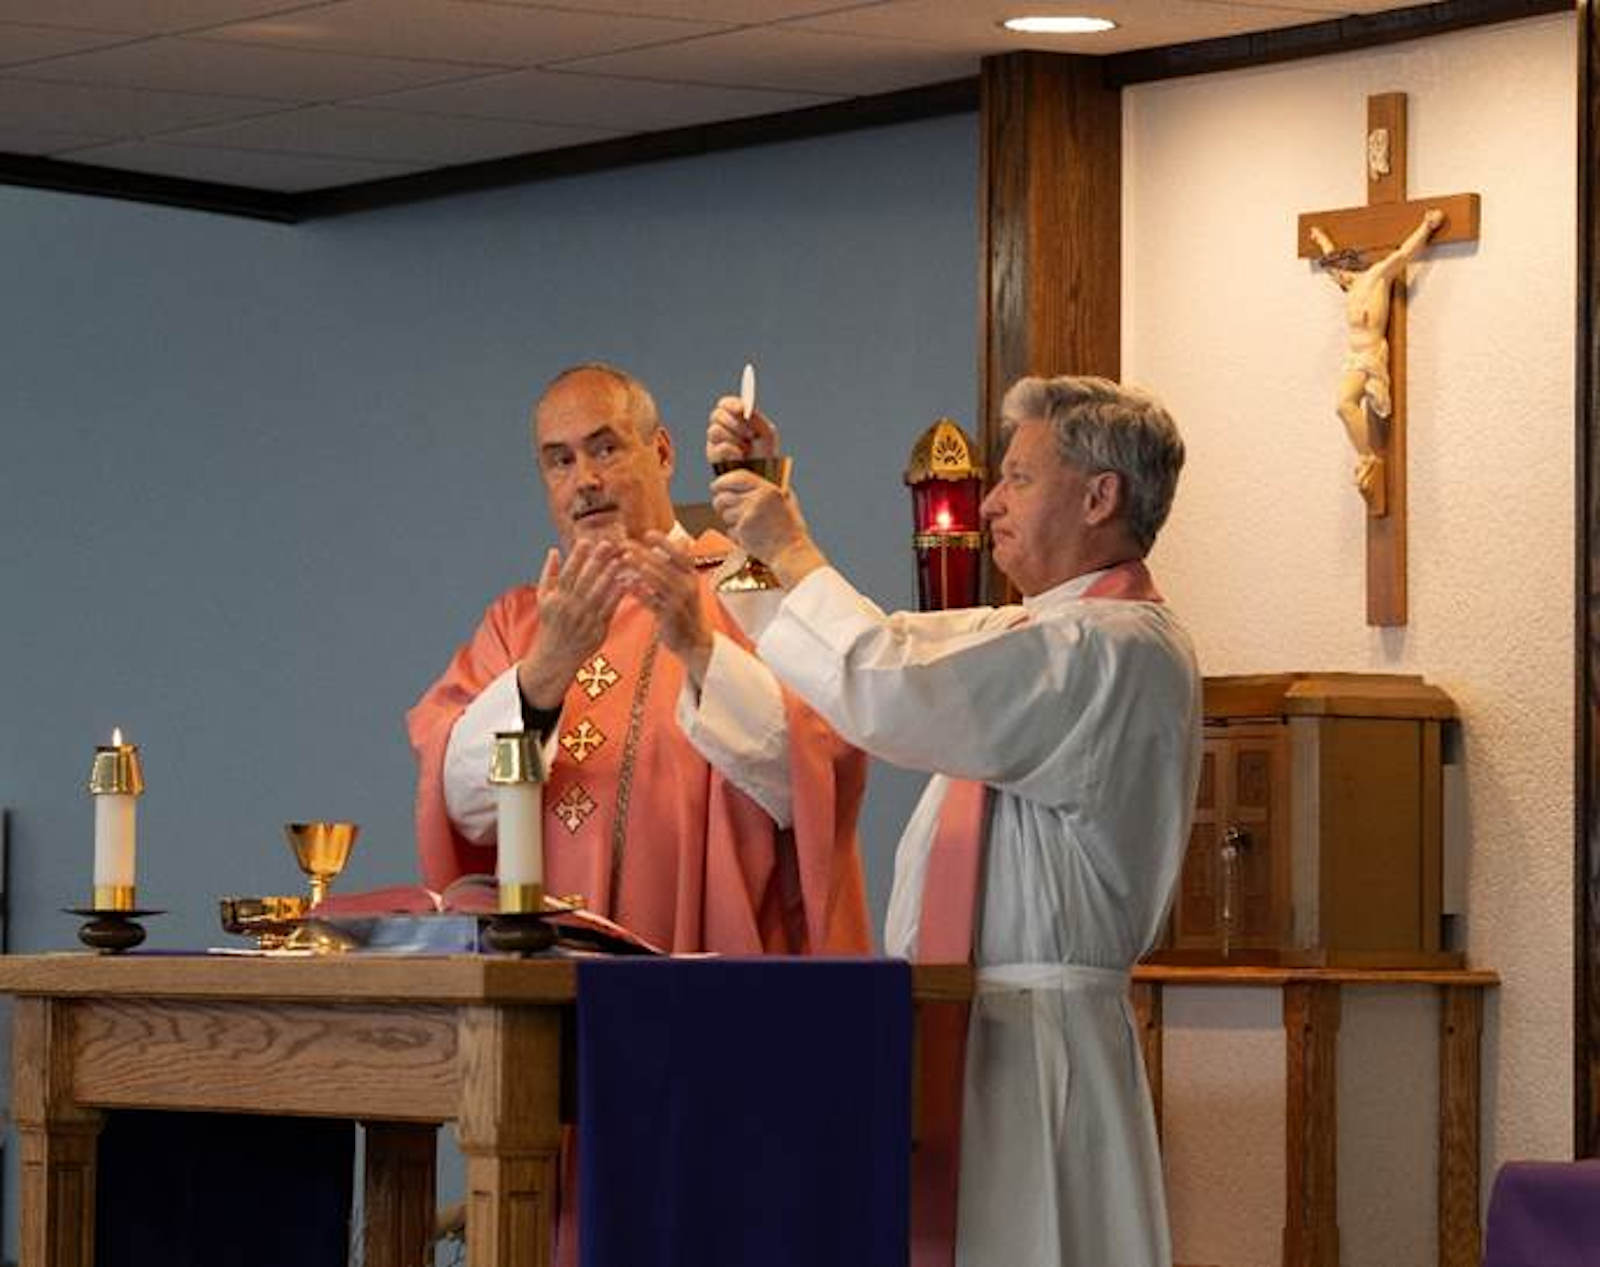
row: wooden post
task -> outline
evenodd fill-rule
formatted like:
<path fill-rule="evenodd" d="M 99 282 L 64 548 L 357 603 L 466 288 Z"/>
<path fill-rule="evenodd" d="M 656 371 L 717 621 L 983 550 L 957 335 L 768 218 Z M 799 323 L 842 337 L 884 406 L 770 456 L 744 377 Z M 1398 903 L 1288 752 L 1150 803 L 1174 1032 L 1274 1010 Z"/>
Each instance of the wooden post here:
<path fill-rule="evenodd" d="M 97 1143 L 104 1115 L 77 1107 L 72 1095 L 72 1062 L 71 1003 L 25 996 L 17 1000 L 14 1022 L 13 1099 L 21 1151 L 21 1267 L 93 1267 Z"/>
<path fill-rule="evenodd" d="M 1340 985 L 1324 982 L 1289 982 L 1283 986 L 1283 1020 L 1286 1042 L 1286 1222 L 1283 1239 L 1283 1267 L 1339 1267 L 1339 1236 L 1337 1222 L 1337 1042 L 1341 1008 Z"/>
<path fill-rule="evenodd" d="M 1022 374 L 1095 374 L 1115 379 L 1120 376 L 1121 97 L 1118 89 L 1105 87 L 1100 58 L 1021 51 L 984 59 L 981 66 L 980 281 L 979 442 L 992 480 L 1000 454 L 1000 402 L 1007 387 Z M 986 590 L 995 599 L 1004 598 L 1004 581 L 989 563 Z"/>
<path fill-rule="evenodd" d="M 364 1267 L 423 1267 L 431 1263 L 436 1204 L 436 1126 L 369 1121 L 363 1124 L 365 1141 L 364 1227 Z"/>
<path fill-rule="evenodd" d="M 1482 991 L 1457 985 L 1440 988 L 1440 1041 L 1438 1229 L 1439 1267 L 1477 1267 L 1481 1260 L 1482 1236 L 1479 1218 L 1480 1151 L 1480 1042 L 1482 1023 Z"/>
<path fill-rule="evenodd" d="M 462 1082 L 457 1134 L 467 1161 L 467 1252 L 471 1264 L 526 1264 L 532 1267 L 550 1267 L 559 1147 L 560 1016 L 551 1008 L 475 1007 L 467 1009 L 461 1027 Z"/>
<path fill-rule="evenodd" d="M 1574 1155 L 1579 1158 L 1600 1156 L 1600 319 L 1600 175 L 1595 168 L 1600 159 L 1600 0 L 1579 0 L 1577 5 L 1578 125 L 1577 327 L 1576 336 L 1576 621 L 1575 692 L 1577 705 L 1575 850 L 1574 1079 Z"/>
<path fill-rule="evenodd" d="M 1154 982 L 1134 982 L 1131 987 L 1131 1001 L 1138 1028 L 1140 1047 L 1149 1087 L 1158 1136 L 1162 1135 L 1163 1075 L 1163 997 L 1161 984 Z"/>

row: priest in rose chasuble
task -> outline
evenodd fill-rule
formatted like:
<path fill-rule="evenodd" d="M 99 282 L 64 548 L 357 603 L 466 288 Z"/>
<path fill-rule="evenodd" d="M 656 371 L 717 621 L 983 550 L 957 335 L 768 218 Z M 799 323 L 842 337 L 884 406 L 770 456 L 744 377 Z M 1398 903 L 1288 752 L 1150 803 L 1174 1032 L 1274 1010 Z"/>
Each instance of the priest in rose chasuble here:
<path fill-rule="evenodd" d="M 549 553 L 537 584 L 516 585 L 491 603 L 474 635 L 408 714 L 409 731 L 419 765 L 417 823 L 423 881 L 440 891 L 461 875 L 495 870 L 495 802 L 486 780 L 494 732 L 529 728 L 542 734 L 552 761 L 544 799 L 544 875 L 548 893 L 582 896 L 587 906 L 670 951 L 746 954 L 866 953 L 870 943 L 855 824 L 865 779 L 864 758 L 751 655 L 746 637 L 710 585 L 710 571 L 729 543 L 713 534 L 694 542 L 675 522 L 669 488 L 674 446 L 648 390 L 633 376 L 611 366 L 588 363 L 554 378 L 533 411 L 536 455 L 561 547 Z M 671 539 L 687 560 L 693 583 L 671 608 L 653 610 L 627 591 L 649 530 Z"/>
<path fill-rule="evenodd" d="M 1129 968 L 1157 939 L 1175 887 L 1190 826 L 1200 764 L 1201 685 L 1190 641 L 1159 594 L 1143 561 L 1169 511 L 1184 453 L 1172 418 L 1152 397 L 1097 378 L 1028 378 L 1005 396 L 1005 450 L 998 481 L 983 504 L 996 563 L 1023 595 L 1020 605 L 949 612 L 885 614 L 828 565 L 802 522 L 793 497 L 743 471 L 713 483 L 714 504 L 739 544 L 768 563 L 788 592 L 756 641 L 760 659 L 846 736 L 879 758 L 934 775 L 899 844 L 885 938 L 889 953 L 939 962 L 972 958 L 978 983 L 964 1042 L 956 1199 L 938 1165 L 956 1156 L 926 1114 L 914 1170 L 914 1263 L 991 1267 L 1171 1267 L 1157 1136 L 1128 997 Z M 760 416 L 746 421 L 736 400 L 723 399 L 711 415 L 707 451 L 717 459 L 770 449 L 776 438 Z"/>

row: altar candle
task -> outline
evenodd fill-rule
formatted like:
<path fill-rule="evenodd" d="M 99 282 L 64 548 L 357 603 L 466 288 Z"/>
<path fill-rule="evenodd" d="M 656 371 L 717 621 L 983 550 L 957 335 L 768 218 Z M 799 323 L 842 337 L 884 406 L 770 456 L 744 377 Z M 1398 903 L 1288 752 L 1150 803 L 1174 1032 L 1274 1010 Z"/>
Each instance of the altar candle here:
<path fill-rule="evenodd" d="M 536 736 L 521 732 L 496 733 L 490 776 L 497 798 L 497 874 L 501 912 L 523 912 L 541 909 L 543 901 L 543 849 L 542 845 L 543 779 L 542 757 Z"/>
<path fill-rule="evenodd" d="M 136 803 L 144 788 L 136 745 L 125 743 L 118 727 L 109 746 L 97 746 L 88 786 L 95 803 L 93 901 L 96 910 L 132 910 L 135 896 Z"/>

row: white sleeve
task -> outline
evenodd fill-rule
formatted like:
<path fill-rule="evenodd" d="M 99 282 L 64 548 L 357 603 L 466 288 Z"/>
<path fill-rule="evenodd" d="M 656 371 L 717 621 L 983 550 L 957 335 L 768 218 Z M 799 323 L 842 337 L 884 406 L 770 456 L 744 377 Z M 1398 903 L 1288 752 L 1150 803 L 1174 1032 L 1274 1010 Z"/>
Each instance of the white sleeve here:
<path fill-rule="evenodd" d="M 496 843 L 497 802 L 488 777 L 495 733 L 524 730 L 521 699 L 515 664 L 499 675 L 471 702 L 453 726 L 447 744 L 443 770 L 444 797 L 448 814 L 457 831 L 472 843 L 486 845 Z M 545 769 L 553 763 L 559 721 L 545 741 Z"/>
<path fill-rule="evenodd" d="M 710 662 L 699 695 L 687 677 L 677 703 L 677 721 L 686 738 L 722 775 L 757 802 L 781 829 L 793 822 L 787 725 L 781 690 L 771 671 L 731 639 L 716 632 Z"/>
<path fill-rule="evenodd" d="M 1094 741 L 1090 730 L 1105 679 L 1099 651 L 1080 622 L 1023 623 L 1016 609 L 981 609 L 965 612 L 886 615 L 829 567 L 812 572 L 788 596 L 758 645 L 758 654 L 784 682 L 823 715 L 843 737 L 874 756 L 908 768 L 984 781 L 1048 803 L 1076 793 L 1090 763 L 1078 759 Z"/>

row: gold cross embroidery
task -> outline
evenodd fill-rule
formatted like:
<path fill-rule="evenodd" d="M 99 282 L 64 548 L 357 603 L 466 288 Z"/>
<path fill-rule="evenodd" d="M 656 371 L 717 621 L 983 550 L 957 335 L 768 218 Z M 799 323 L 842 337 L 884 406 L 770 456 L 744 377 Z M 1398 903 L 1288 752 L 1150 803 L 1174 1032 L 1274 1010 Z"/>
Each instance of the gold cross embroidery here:
<path fill-rule="evenodd" d="M 607 737 L 586 718 L 571 730 L 561 736 L 560 742 L 577 763 L 581 763 L 596 749 L 605 743 Z"/>
<path fill-rule="evenodd" d="M 571 784 L 554 805 L 554 812 L 566 827 L 569 832 L 575 834 L 586 819 L 597 808 L 596 804 L 580 784 Z"/>
<path fill-rule="evenodd" d="M 597 654 L 590 663 L 579 669 L 575 675 L 575 679 L 591 700 L 596 699 L 620 680 L 620 676 L 607 660 L 603 654 Z"/>

